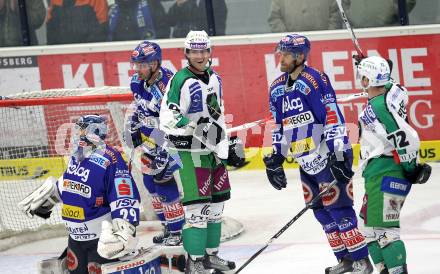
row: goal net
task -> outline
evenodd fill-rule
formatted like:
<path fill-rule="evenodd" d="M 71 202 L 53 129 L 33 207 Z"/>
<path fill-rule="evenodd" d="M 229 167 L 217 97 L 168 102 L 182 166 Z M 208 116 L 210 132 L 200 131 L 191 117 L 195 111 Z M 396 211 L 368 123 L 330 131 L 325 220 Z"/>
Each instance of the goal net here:
<path fill-rule="evenodd" d="M 87 114 L 98 114 L 106 117 L 109 129 L 105 142 L 125 154 L 127 160 L 132 156 L 131 149 L 125 146 L 122 140 L 124 126 L 128 111 L 132 111 L 131 103 L 133 97 L 128 87 L 101 87 L 99 88 L 71 89 L 56 89 L 32 92 L 27 92 L 1 98 L 0 105 L 0 250 L 9 248 L 27 240 L 25 235 L 32 233 L 31 239 L 41 239 L 67 234 L 61 219 L 59 204 L 53 211 L 50 218 L 46 220 L 36 217 L 30 219 L 17 208 L 17 203 L 45 181 L 46 177 L 53 176 L 57 178 L 66 170 L 68 158 L 71 152 L 70 136 L 73 123 L 81 116 Z M 133 165 L 132 173 L 140 192 L 142 201 L 141 216 L 142 220 L 152 220 L 156 219 L 149 195 L 143 184 L 141 171 Z M 227 238 L 233 237 L 237 231 L 242 231 L 242 224 L 231 224 L 240 227 L 232 229 L 236 232 L 228 232 Z"/>

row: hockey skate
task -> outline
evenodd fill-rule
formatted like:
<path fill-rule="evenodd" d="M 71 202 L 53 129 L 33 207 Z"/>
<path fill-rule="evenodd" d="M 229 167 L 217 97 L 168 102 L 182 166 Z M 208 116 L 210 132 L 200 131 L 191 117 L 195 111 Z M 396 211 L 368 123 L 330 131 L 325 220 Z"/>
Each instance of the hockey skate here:
<path fill-rule="evenodd" d="M 232 270 L 236 267 L 234 262 L 225 260 L 221 258 L 217 255 L 217 252 L 216 252 L 212 255 L 205 254 L 205 256 L 203 260 L 203 264 L 206 269 L 213 269 L 219 271 L 228 271 Z"/>
<path fill-rule="evenodd" d="M 170 235 L 170 233 L 167 227 L 168 226 L 164 226 L 162 233 L 157 235 L 153 237 L 153 240 L 152 240 L 154 244 L 162 244 L 166 238 Z"/>
<path fill-rule="evenodd" d="M 211 271 L 206 269 L 205 268 L 203 263 L 204 259 L 205 258 L 197 258 L 196 260 L 192 260 L 190 256 L 188 255 L 185 268 L 185 274 L 211 274 Z"/>
<path fill-rule="evenodd" d="M 341 260 L 340 259 L 338 264 L 332 267 L 328 267 L 325 269 L 325 273 L 328 274 L 336 274 L 345 273 L 353 271 L 353 260 L 347 256 L 345 256 Z"/>
<path fill-rule="evenodd" d="M 178 232 L 174 233 L 169 233 L 168 237 L 164 238 L 162 244 L 166 246 L 177 246 L 182 245 L 183 241 L 182 240 L 182 236 L 181 232 Z"/>
<path fill-rule="evenodd" d="M 357 261 L 355 261 L 353 263 L 353 269 L 352 274 L 368 274 L 373 273 L 373 267 L 368 257 Z"/>

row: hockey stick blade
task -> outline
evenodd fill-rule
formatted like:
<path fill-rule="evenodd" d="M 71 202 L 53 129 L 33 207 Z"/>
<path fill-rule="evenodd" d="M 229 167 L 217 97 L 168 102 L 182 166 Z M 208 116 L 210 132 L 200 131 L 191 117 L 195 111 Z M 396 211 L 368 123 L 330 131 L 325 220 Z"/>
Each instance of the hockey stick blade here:
<path fill-rule="evenodd" d="M 267 242 L 265 246 L 264 246 L 248 259 L 234 274 L 236 274 L 240 272 L 259 255 L 276 239 L 282 234 L 296 221 L 309 209 L 313 206 L 314 202 L 315 203 L 333 187 L 337 182 L 338 181 L 334 180 L 323 190 L 316 196 L 296 215 L 284 226 Z"/>

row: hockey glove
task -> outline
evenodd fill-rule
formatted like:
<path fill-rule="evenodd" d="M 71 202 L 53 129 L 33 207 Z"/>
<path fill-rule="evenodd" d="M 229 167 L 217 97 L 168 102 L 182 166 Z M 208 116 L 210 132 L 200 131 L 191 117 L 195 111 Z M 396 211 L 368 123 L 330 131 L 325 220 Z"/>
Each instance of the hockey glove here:
<path fill-rule="evenodd" d="M 234 136 L 229 138 L 229 150 L 228 155 L 227 164 L 234 167 L 241 167 L 245 164 L 245 160 L 244 149 L 242 140 L 238 137 Z"/>
<path fill-rule="evenodd" d="M 59 202 L 62 201 L 58 193 L 57 184 L 57 178 L 50 176 L 52 177 L 47 178 L 43 184 L 35 190 L 29 195 L 20 202 L 18 203 L 18 207 L 29 217 L 31 218 L 35 215 L 45 219 L 49 218 L 53 207 Z"/>
<path fill-rule="evenodd" d="M 216 147 L 220 142 L 226 138 L 225 132 L 221 126 L 209 118 L 200 118 L 197 123 L 197 125 L 194 130 L 194 137 L 206 146 L 210 150 L 214 151 Z"/>
<path fill-rule="evenodd" d="M 418 164 L 413 172 L 405 172 L 404 170 L 404 175 L 407 180 L 413 184 L 423 184 L 427 182 L 431 174 L 431 166 L 425 163 L 421 164 Z"/>
<path fill-rule="evenodd" d="M 263 161 L 266 167 L 266 172 L 268 179 L 270 183 L 275 189 L 280 190 L 286 187 L 287 183 L 287 181 L 284 170 L 282 165 L 285 159 L 282 155 L 276 154 L 271 154 L 263 157 Z"/>
<path fill-rule="evenodd" d="M 136 247 L 138 242 L 138 238 L 134 236 L 136 231 L 135 226 L 124 220 L 119 218 L 115 218 L 111 223 L 105 220 L 102 223 L 102 229 L 100 237 L 98 243 L 97 251 L 100 256 L 104 258 L 110 259 L 114 259 L 122 257 L 130 254 L 136 251 Z"/>
<path fill-rule="evenodd" d="M 167 166 L 169 160 L 169 156 L 166 150 L 165 150 L 161 148 L 158 148 L 154 150 L 147 153 L 143 153 L 141 157 L 142 171 L 145 174 L 152 175 L 156 175 L 161 173 Z"/>
<path fill-rule="evenodd" d="M 331 153 L 328 157 L 328 164 L 327 164 L 334 178 L 339 182 L 347 184 L 349 183 L 354 174 L 354 173 L 351 168 L 351 167 L 348 166 L 348 162 L 346 160 L 345 153 L 339 153 L 339 156 L 335 153 Z"/>

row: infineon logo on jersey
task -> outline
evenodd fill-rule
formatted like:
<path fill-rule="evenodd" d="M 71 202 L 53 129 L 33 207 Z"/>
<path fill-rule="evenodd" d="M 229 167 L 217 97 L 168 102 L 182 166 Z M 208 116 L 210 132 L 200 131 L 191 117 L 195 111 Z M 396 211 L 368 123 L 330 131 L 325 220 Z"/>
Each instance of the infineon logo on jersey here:
<path fill-rule="evenodd" d="M 90 198 L 91 196 L 91 187 L 82 183 L 65 179 L 63 181 L 63 191 L 69 192 L 75 194 L 77 194 L 86 198 Z"/>
<path fill-rule="evenodd" d="M 297 128 L 314 122 L 314 117 L 311 111 L 307 111 L 302 113 L 283 119 L 283 125 L 284 129 L 288 129 Z"/>
<path fill-rule="evenodd" d="M 118 198 L 123 197 L 128 197 L 133 198 L 133 191 L 132 182 L 130 178 L 115 178 L 115 183 L 117 195 Z"/>
<path fill-rule="evenodd" d="M 85 220 L 85 218 L 84 209 L 80 207 L 64 204 L 63 203 L 62 210 L 62 217 L 67 218 L 79 220 Z"/>

